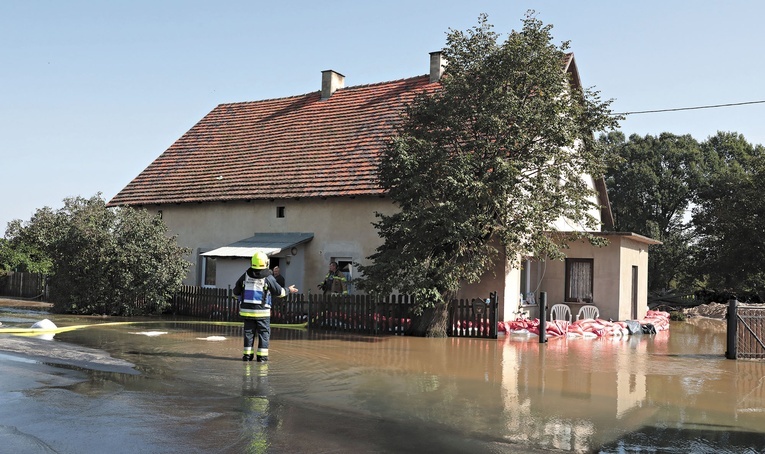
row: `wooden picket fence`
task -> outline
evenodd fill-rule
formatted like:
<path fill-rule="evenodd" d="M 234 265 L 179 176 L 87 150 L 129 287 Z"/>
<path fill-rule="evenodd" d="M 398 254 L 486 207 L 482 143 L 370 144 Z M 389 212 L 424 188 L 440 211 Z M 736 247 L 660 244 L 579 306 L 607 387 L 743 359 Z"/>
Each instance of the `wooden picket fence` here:
<path fill-rule="evenodd" d="M 308 323 L 309 328 L 365 334 L 408 334 L 413 326 L 414 296 L 397 294 L 384 297 L 365 295 L 347 295 L 295 294 L 283 299 L 273 299 L 271 322 L 277 324 L 291 324 Z M 238 300 L 229 289 L 209 288 L 184 285 L 172 298 L 168 311 L 175 315 L 217 321 L 239 321 Z M 493 292 L 488 300 L 478 298 L 454 300 L 450 306 L 447 334 L 452 337 L 470 337 L 497 338 L 497 296 Z M 14 297 L 48 299 L 45 276 L 28 273 L 11 273 L 0 280 L 0 295 Z M 148 313 L 153 311 L 151 302 L 136 301 L 136 307 L 144 307 Z"/>
<path fill-rule="evenodd" d="M 364 334 L 405 334 L 411 329 L 414 307 L 414 297 L 409 295 L 392 295 L 385 297 L 373 297 L 369 295 L 309 295 L 308 315 L 309 328 L 315 328 Z M 271 311 L 279 316 L 279 308 Z"/>
<path fill-rule="evenodd" d="M 463 299 L 453 301 L 450 307 L 449 328 L 448 335 L 451 337 L 476 337 L 497 338 L 498 323 L 497 314 L 497 297 L 494 291 L 488 299 L 473 299 L 469 300 Z"/>
<path fill-rule="evenodd" d="M 294 294 L 282 299 L 272 300 L 271 324 L 292 324 L 307 323 L 309 328 L 365 334 L 406 334 L 411 330 L 414 307 L 414 297 L 410 295 L 392 295 L 384 297 L 365 295 L 344 295 Z M 205 288 L 185 285 L 172 299 L 170 311 L 176 315 L 220 321 L 239 321 L 237 298 L 227 289 Z M 484 299 L 454 300 L 451 306 L 447 335 L 455 337 L 474 337 L 497 338 L 497 306 L 496 295 L 492 294 L 488 303 Z"/>
<path fill-rule="evenodd" d="M 4 276 L 0 276 L 0 295 L 10 297 L 32 299 L 47 300 L 47 283 L 46 276 L 41 274 L 22 272 L 10 272 Z"/>
<path fill-rule="evenodd" d="M 177 315 L 220 321 L 231 321 L 238 319 L 238 305 L 236 299 L 231 293 L 229 289 L 211 288 L 183 285 L 181 289 L 173 295 L 169 311 Z"/>

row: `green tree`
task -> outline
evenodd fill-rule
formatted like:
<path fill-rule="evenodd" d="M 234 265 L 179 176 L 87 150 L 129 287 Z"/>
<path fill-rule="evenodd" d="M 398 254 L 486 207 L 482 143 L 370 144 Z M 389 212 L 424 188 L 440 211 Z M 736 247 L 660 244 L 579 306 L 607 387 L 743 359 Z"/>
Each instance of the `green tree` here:
<path fill-rule="evenodd" d="M 765 197 L 765 146 L 749 144 L 742 135 L 731 132 L 720 132 L 715 136 L 711 137 L 701 145 L 711 155 L 708 175 L 698 197 L 693 213 L 693 221 L 697 234 L 697 270 L 708 286 L 717 290 L 729 290 L 737 292 L 755 292 L 762 293 L 765 289 L 765 224 Z"/>
<path fill-rule="evenodd" d="M 612 160 L 606 173 L 606 183 L 615 218 L 616 231 L 631 231 L 662 241 L 661 245 L 651 246 L 649 257 L 649 290 L 656 292 L 684 287 L 687 291 L 693 274 L 689 266 L 692 262 L 692 231 L 688 214 L 693 200 L 706 177 L 705 156 L 698 142 L 689 135 L 680 136 L 665 132 L 657 136 L 631 135 L 627 142 L 621 132 L 614 132 L 599 139 L 617 159 Z"/>
<path fill-rule="evenodd" d="M 37 229 L 26 231 L 21 220 L 16 219 L 8 223 L 5 234 L 5 238 L 0 239 L 0 263 L 5 271 L 16 271 L 47 274 L 51 272 L 53 265 L 49 255 L 41 248 L 46 242 L 44 238 L 49 238 L 49 226 L 42 226 L 43 222 L 34 221 L 42 218 L 49 219 L 48 215 L 52 213 L 49 207 L 37 211 L 30 222 L 40 225 Z"/>
<path fill-rule="evenodd" d="M 190 264 L 184 258 L 189 252 L 178 246 L 174 237 L 168 237 L 166 228 L 160 218 L 143 210 L 128 208 L 108 209 L 100 194 L 89 199 L 79 197 L 65 199 L 63 208 L 57 211 L 46 208 L 37 211 L 28 223 L 12 222 L 6 232 L 7 241 L 21 250 L 27 248 L 44 253 L 52 265 L 49 289 L 55 311 L 85 314 L 97 313 L 113 315 L 131 315 L 142 309 L 135 308 L 138 301 L 151 303 L 155 311 L 162 311 L 168 303 L 170 297 L 179 287 Z"/>
<path fill-rule="evenodd" d="M 574 88 L 563 67 L 569 43 L 552 44 L 551 25 L 543 25 L 530 10 L 523 21 L 522 30 L 512 32 L 502 43 L 483 14 L 477 26 L 465 32 L 450 30 L 443 53 L 448 63 L 439 89 L 416 97 L 406 111 L 397 133 L 381 157 L 379 180 L 400 211 L 390 215 L 379 214 L 375 225 L 384 242 L 370 258 L 371 265 L 360 267 L 366 278 L 361 285 L 369 291 L 385 293 L 394 289 L 415 295 L 418 309 L 422 315 L 416 334 L 445 337 L 448 303 L 462 282 L 476 282 L 499 259 L 513 262 L 522 254 L 530 253 L 553 259 L 562 257 L 561 246 L 549 233 L 552 223 L 561 217 L 576 220 L 593 230 L 598 222 L 586 213 L 593 208 L 593 194 L 580 175 L 602 175 L 605 156 L 592 133 L 616 127 L 616 120 L 595 90 Z"/>
<path fill-rule="evenodd" d="M 52 264 L 49 258 L 41 251 L 29 245 L 23 244 L 14 245 L 5 238 L 0 238 L 0 276 L 12 271 L 46 274 L 52 269 Z"/>

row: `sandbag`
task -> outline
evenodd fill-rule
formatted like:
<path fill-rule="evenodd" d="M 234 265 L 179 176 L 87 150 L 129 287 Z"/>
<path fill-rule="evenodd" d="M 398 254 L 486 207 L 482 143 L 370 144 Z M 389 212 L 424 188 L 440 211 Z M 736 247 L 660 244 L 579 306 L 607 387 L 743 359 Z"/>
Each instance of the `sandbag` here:
<path fill-rule="evenodd" d="M 642 325 L 642 330 L 643 334 L 656 334 L 657 332 L 653 324 L 649 323 L 647 323 Z"/>
<path fill-rule="evenodd" d="M 636 320 L 627 320 L 625 322 L 630 335 L 638 334 L 642 334 L 643 332 L 642 327 L 638 321 Z"/>
<path fill-rule="evenodd" d="M 42 320 L 37 322 L 32 325 L 31 328 L 39 329 L 43 329 L 50 330 L 55 329 L 58 327 L 53 322 L 48 319 L 44 319 Z"/>

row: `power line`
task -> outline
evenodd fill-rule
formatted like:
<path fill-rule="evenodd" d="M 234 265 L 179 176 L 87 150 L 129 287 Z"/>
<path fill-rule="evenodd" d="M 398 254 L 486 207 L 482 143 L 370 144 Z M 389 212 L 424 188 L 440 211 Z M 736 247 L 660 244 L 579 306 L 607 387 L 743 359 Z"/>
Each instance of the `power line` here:
<path fill-rule="evenodd" d="M 715 108 L 728 107 L 757 104 L 765 103 L 765 100 L 755 101 L 735 103 L 690 107 L 678 108 L 664 109 L 628 112 L 618 113 L 612 114 L 615 115 L 624 116 L 631 115 L 653 113 L 671 112 L 680 111 L 694 110 Z"/>

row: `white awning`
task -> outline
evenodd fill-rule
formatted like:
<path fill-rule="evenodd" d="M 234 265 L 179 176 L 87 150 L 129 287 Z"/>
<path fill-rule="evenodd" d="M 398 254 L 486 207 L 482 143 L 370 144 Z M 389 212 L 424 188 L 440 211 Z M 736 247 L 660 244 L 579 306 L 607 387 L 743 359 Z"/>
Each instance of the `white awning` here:
<path fill-rule="evenodd" d="M 314 233 L 260 233 L 250 237 L 236 242 L 201 254 L 202 256 L 211 257 L 227 257 L 232 258 L 236 257 L 249 258 L 260 250 L 270 256 L 279 255 L 282 251 L 286 251 L 286 255 L 293 255 L 291 249 L 297 245 L 311 241 L 314 237 Z"/>
<path fill-rule="evenodd" d="M 219 248 L 201 254 L 202 256 L 211 257 L 245 258 L 250 258 L 258 251 L 264 252 L 269 256 L 280 253 L 281 249 L 277 248 L 242 247 L 232 247 L 227 246 Z"/>

